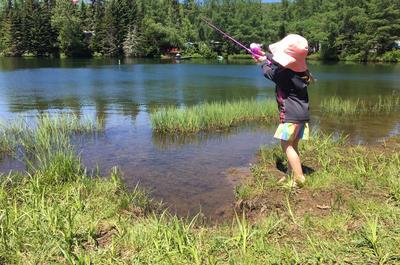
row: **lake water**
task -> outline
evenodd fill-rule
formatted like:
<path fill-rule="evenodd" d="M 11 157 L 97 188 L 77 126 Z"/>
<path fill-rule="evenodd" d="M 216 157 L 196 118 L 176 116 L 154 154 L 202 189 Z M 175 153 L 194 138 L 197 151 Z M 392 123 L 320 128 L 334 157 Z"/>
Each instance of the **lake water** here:
<path fill-rule="evenodd" d="M 252 98 L 261 99 L 274 96 L 274 85 L 263 77 L 259 67 L 249 62 L 221 63 L 206 61 L 186 61 L 179 63 L 168 61 L 140 60 L 123 60 L 120 65 L 117 60 L 108 59 L 72 60 L 0 58 L 0 117 L 7 120 L 22 115 L 33 117 L 38 113 L 67 111 L 99 119 L 105 131 L 96 137 L 85 137 L 77 143 L 77 149 L 81 154 L 85 165 L 89 168 L 99 167 L 105 175 L 114 165 L 120 167 L 128 186 L 133 187 L 138 183 L 151 191 L 154 197 L 161 200 L 182 215 L 200 211 L 209 216 L 216 217 L 226 214 L 226 209 L 233 201 L 233 190 L 238 180 L 230 174 L 232 168 L 246 167 L 253 161 L 260 146 L 277 143 L 272 137 L 274 127 L 250 125 L 232 129 L 228 132 L 204 133 L 183 137 L 170 137 L 153 134 L 149 118 L 149 112 L 165 105 L 189 106 L 207 101 L 223 101 Z M 310 62 L 309 67 L 319 81 L 309 89 L 313 126 L 329 132 L 342 132 L 349 135 L 352 141 L 358 143 L 373 143 L 400 132 L 400 113 L 347 120 L 322 117 L 319 112 L 319 103 L 324 97 L 337 96 L 355 100 L 359 98 L 371 101 L 377 100 L 378 96 L 400 94 L 400 65 L 323 64 Z M 0 170 L 5 172 L 16 166 L 9 161 L 0 164 Z"/>

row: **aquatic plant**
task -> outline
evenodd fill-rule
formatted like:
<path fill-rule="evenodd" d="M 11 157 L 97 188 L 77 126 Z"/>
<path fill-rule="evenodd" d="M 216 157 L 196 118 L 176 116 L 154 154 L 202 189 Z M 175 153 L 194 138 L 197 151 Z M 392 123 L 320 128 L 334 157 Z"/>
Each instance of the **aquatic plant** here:
<path fill-rule="evenodd" d="M 344 115 L 344 114 L 349 115 L 353 115 L 360 112 L 362 109 L 359 108 L 360 105 L 364 105 L 365 103 L 364 102 L 360 102 L 360 100 L 346 100 L 336 97 L 331 97 L 333 98 L 323 99 L 320 105 L 321 111 L 324 114 L 330 113 Z"/>
<path fill-rule="evenodd" d="M 371 110 L 374 113 L 384 112 L 385 113 L 389 113 L 400 109 L 400 96 L 384 97 L 379 96 L 378 99 L 378 101 L 374 104 L 372 105 Z"/>
<path fill-rule="evenodd" d="M 376 102 L 366 102 L 368 101 L 358 99 L 354 100 L 344 99 L 337 97 L 333 97 L 322 100 L 320 106 L 321 111 L 323 115 L 351 116 L 365 114 L 369 114 L 390 113 L 400 109 L 400 96 L 389 96 L 383 97 L 379 96 Z"/>
<path fill-rule="evenodd" d="M 259 121 L 272 123 L 276 123 L 278 118 L 278 113 L 275 100 L 269 99 L 259 101 L 255 100 L 243 100 L 232 102 L 221 102 L 205 103 L 189 107 L 169 107 L 163 108 L 151 114 L 151 119 L 153 130 L 160 133 L 196 133 L 202 131 L 211 131 L 227 129 L 246 121 Z M 360 99 L 350 100 L 337 97 L 331 97 L 323 100 L 320 104 L 320 110 L 323 115 L 347 116 L 353 116 L 367 114 L 386 114 L 391 113 L 400 109 L 400 96 L 380 97 L 374 102 L 369 102 Z"/>
<path fill-rule="evenodd" d="M 22 150 L 23 152 L 34 153 L 39 150 L 43 151 L 47 150 L 58 141 L 65 141 L 65 137 L 72 133 L 85 133 L 94 132 L 99 130 L 98 123 L 86 117 L 80 117 L 76 115 L 68 113 L 52 114 L 47 113 L 38 115 L 36 119 L 30 120 L 20 117 L 12 121 L 4 121 L 0 122 L 0 152 L 11 154 Z"/>
<path fill-rule="evenodd" d="M 275 101 L 271 99 L 257 101 L 255 100 L 243 100 L 232 102 L 221 102 L 205 103 L 190 107 L 183 108 L 171 107 L 165 108 L 151 114 L 151 118 L 153 129 L 158 132 L 165 133 L 192 133 L 202 131 L 225 129 L 238 124 L 244 121 L 251 121 L 258 120 L 270 122 L 277 122 L 277 109 Z"/>

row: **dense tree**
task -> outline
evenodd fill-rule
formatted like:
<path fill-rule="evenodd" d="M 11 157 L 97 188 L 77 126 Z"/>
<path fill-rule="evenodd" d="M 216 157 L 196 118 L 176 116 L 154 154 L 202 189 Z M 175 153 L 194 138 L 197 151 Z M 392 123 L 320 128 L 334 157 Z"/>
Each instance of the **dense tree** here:
<path fill-rule="evenodd" d="M 131 57 L 136 57 L 141 55 L 143 50 L 141 46 L 143 42 L 143 41 L 139 32 L 138 31 L 137 27 L 133 25 L 134 26 L 129 27 L 125 38 L 123 44 L 123 51 L 125 55 L 126 56 Z"/>
<path fill-rule="evenodd" d="M 30 4 L 26 10 L 25 16 L 26 24 L 26 29 L 25 33 L 27 37 L 27 51 L 35 55 L 45 55 L 51 53 L 56 53 L 57 49 L 53 46 L 55 45 L 57 40 L 57 36 L 53 30 L 51 23 L 51 5 L 50 1 L 44 1 L 40 2 L 36 0 L 27 0 Z"/>
<path fill-rule="evenodd" d="M 124 54 L 124 44 L 125 46 L 125 51 L 127 47 L 133 48 L 132 44 L 137 47 L 139 39 L 138 36 L 139 36 L 137 24 L 138 24 L 137 18 L 138 7 L 136 1 L 132 0 L 111 0 L 106 3 L 104 29 L 105 33 L 103 45 L 103 54 L 111 56 L 120 56 Z M 134 54 L 138 54 L 135 50 Z"/>
<path fill-rule="evenodd" d="M 91 0 L 91 11 L 90 18 L 91 22 L 90 29 L 92 33 L 89 46 L 92 51 L 97 53 L 101 53 L 103 47 L 102 42 L 105 37 L 106 32 L 105 31 L 104 21 L 105 11 L 105 7 L 104 0 Z"/>
<path fill-rule="evenodd" d="M 365 34 L 369 37 L 367 41 L 369 48 L 375 48 L 379 54 L 381 54 L 388 50 L 390 50 L 393 46 L 393 42 L 400 39 L 400 0 L 373 0 L 368 3 L 366 10 L 369 19 L 366 22 Z"/>
<path fill-rule="evenodd" d="M 1 6 L 3 7 L 0 14 L 0 29 L 1 27 L 0 34 L 0 54 L 9 55 L 11 51 L 10 48 L 12 44 L 11 25 L 10 11 L 8 7 L 6 6 Z"/>
<path fill-rule="evenodd" d="M 319 52 L 320 57 L 326 59 L 345 59 L 368 60 L 380 58 L 394 49 L 396 41 L 400 39 L 400 0 L 283 0 L 279 3 L 264 3 L 260 0 L 92 0 L 81 0 L 75 4 L 70 0 L 0 0 L 0 54 L 12 56 L 20 56 L 27 53 L 38 55 L 58 54 L 59 51 L 68 56 L 85 56 L 95 54 L 109 56 L 158 56 L 173 47 L 178 47 L 190 53 L 199 53 L 205 56 L 214 56 L 218 53 L 226 54 L 245 53 L 240 48 L 226 40 L 218 33 L 208 27 L 201 19 L 205 18 L 211 20 L 219 27 L 244 43 L 258 42 L 267 44 L 276 41 L 290 33 L 302 34 L 309 40 L 311 52 Z"/>
<path fill-rule="evenodd" d="M 10 38 L 8 50 L 9 50 L 9 55 L 14 56 L 18 56 L 22 55 L 26 51 L 27 43 L 27 38 L 25 30 L 26 28 L 24 24 L 24 18 L 22 13 L 19 9 L 19 7 L 15 7 L 9 11 L 8 16 L 9 21 L 10 25 L 10 29 L 9 38 Z"/>
<path fill-rule="evenodd" d="M 70 0 L 58 0 L 54 8 L 54 13 L 52 17 L 52 25 L 58 33 L 58 42 L 60 50 L 67 56 L 86 56 L 90 55 L 87 43 L 86 45 L 85 37 L 77 8 Z"/>

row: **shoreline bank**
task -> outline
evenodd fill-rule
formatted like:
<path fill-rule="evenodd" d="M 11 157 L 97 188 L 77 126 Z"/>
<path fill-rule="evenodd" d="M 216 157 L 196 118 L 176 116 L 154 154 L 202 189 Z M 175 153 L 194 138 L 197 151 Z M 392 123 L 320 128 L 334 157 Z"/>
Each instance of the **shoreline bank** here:
<path fill-rule="evenodd" d="M 79 59 L 108 59 L 121 60 L 122 62 L 126 59 L 158 59 L 166 61 L 169 60 L 173 60 L 177 59 L 173 57 L 169 58 L 163 58 L 163 56 L 157 57 L 112 57 L 108 56 L 98 55 L 79 57 L 68 57 L 64 55 L 57 56 L 49 55 L 37 56 L 33 55 L 11 56 L 0 55 L 0 58 L 14 58 L 37 59 L 43 58 L 50 59 Z M 396 57 L 389 57 L 385 59 L 384 56 L 377 58 L 364 60 L 354 59 L 325 59 L 321 58 L 317 55 L 313 54 L 307 57 L 307 61 L 314 61 L 326 63 L 348 63 L 371 64 L 396 64 L 400 63 L 400 58 Z M 254 62 L 250 54 L 231 54 L 227 55 L 221 55 L 222 60 L 233 61 L 239 60 L 248 61 Z M 200 56 L 197 54 L 182 54 L 182 60 L 215 60 L 219 59 L 216 57 L 209 58 L 209 57 Z M 221 59 L 218 60 L 221 61 Z"/>
<path fill-rule="evenodd" d="M 88 127 L 70 126 L 61 126 L 66 123 L 46 123 L 34 133 L 36 154 L 40 155 L 36 165 L 27 175 L 10 174 L 2 177 L 0 188 L 0 260 L 5 263 L 46 263 L 50 262 L 96 264 L 112 263 L 133 264 L 210 264 L 304 263 L 312 261 L 317 263 L 376 262 L 384 260 L 389 264 L 394 264 L 399 260 L 400 236 L 398 229 L 400 220 L 400 182 L 398 178 L 400 137 L 393 137 L 382 143 L 371 146 L 350 145 L 345 139 L 322 134 L 314 135 L 313 139 L 300 146 L 304 164 L 308 169 L 307 182 L 304 188 L 297 190 L 276 183 L 286 164 L 278 147 L 260 150 L 258 162 L 251 168 L 251 176 L 235 189 L 236 199 L 236 214 L 224 223 L 211 226 L 205 225 L 199 216 L 192 219 L 181 218 L 167 213 L 142 190 L 138 187 L 131 191 L 127 191 L 121 179 L 119 169 L 114 168 L 107 179 L 88 175 L 80 163 L 79 157 L 71 151 L 67 134 L 76 129 Z"/>

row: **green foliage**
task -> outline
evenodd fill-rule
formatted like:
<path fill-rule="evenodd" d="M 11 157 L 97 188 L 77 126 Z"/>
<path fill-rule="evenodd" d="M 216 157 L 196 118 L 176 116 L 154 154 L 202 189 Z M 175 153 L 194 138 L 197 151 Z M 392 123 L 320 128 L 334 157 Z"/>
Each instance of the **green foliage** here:
<path fill-rule="evenodd" d="M 125 56 L 137 56 L 141 55 L 142 49 L 142 39 L 136 27 L 132 27 L 134 28 L 129 28 L 123 43 L 123 49 Z"/>
<path fill-rule="evenodd" d="M 52 25 L 58 33 L 58 40 L 60 49 L 62 53 L 69 57 L 80 56 L 86 56 L 90 55 L 87 44 L 86 44 L 81 23 L 76 8 L 70 0 L 57 0 L 53 12 L 52 21 Z"/>
<path fill-rule="evenodd" d="M 23 14 L 17 9 L 12 9 L 14 10 L 10 10 L 9 15 L 11 29 L 10 27 L 10 40 L 9 45 L 10 43 L 9 51 L 10 51 L 8 55 L 15 56 L 20 56 L 25 53 L 26 49 L 26 42 L 27 38 L 25 30 L 23 18 Z"/>
<path fill-rule="evenodd" d="M 143 39 L 144 39 L 142 48 L 144 55 L 149 56 L 154 56 L 159 55 L 165 52 L 172 47 L 183 47 L 183 41 L 177 28 L 170 26 L 166 25 L 151 18 L 148 17 L 143 20 L 143 24 L 146 26 L 143 32 Z"/>
<path fill-rule="evenodd" d="M 400 62 L 400 49 L 398 50 L 394 50 L 386 52 L 380 57 L 380 60 L 384 62 Z"/>
<path fill-rule="evenodd" d="M 122 29 L 119 27 L 121 22 L 121 10 L 118 4 L 115 0 L 111 0 L 106 3 L 104 22 L 104 26 L 106 34 L 105 34 L 102 45 L 102 50 L 105 55 L 114 56 L 118 56 L 122 51 Z"/>
<path fill-rule="evenodd" d="M 241 59 L 248 60 L 252 60 L 252 58 L 250 54 L 232 54 L 234 55 L 229 55 L 228 58 L 230 60 Z"/>
<path fill-rule="evenodd" d="M 57 42 L 57 37 L 51 25 L 51 8 L 48 2 L 41 2 L 34 0 L 30 0 L 26 2 L 23 8 L 25 32 L 24 32 L 26 39 L 26 52 L 31 53 L 38 56 L 55 53 L 57 51 L 53 45 Z"/>
<path fill-rule="evenodd" d="M 87 56 L 93 53 L 109 56 L 157 56 L 167 53 L 169 49 L 175 47 L 184 49 L 187 42 L 196 43 L 187 54 L 199 54 L 204 57 L 211 58 L 221 55 L 239 54 L 242 50 L 206 25 L 200 18 L 204 17 L 210 19 L 220 28 L 247 45 L 253 42 L 268 44 L 277 41 L 289 33 L 303 34 L 309 41 L 311 53 L 318 53 L 318 58 L 326 60 L 397 61 L 396 52 L 391 53 L 396 41 L 400 39 L 400 7 L 398 1 L 387 0 L 383 1 L 375 0 L 356 1 L 340 0 L 317 0 L 283 1 L 279 3 L 264 3 L 258 0 L 212 0 L 198 1 L 188 0 L 184 1 L 172 0 L 164 1 L 148 0 L 101 0 L 81 1 L 75 5 L 69 0 L 8 0 L 3 2 L 0 9 L 0 23 L 2 30 L 0 34 L 0 53 L 5 55 L 20 56 L 26 53 L 37 55 L 57 55 L 60 51 L 67 56 Z"/>
<path fill-rule="evenodd" d="M 0 54 L 3 55 L 9 55 L 11 52 L 11 48 L 10 50 L 12 40 L 11 31 L 11 20 L 6 16 L 5 16 L 1 18 L 0 23 L 0 29 L 1 27 L 0 36 Z"/>
<path fill-rule="evenodd" d="M 215 58 L 217 57 L 217 53 L 213 51 L 213 50 L 210 46 L 203 42 L 201 42 L 200 44 L 199 42 L 198 52 L 202 57 L 207 58 Z"/>
<path fill-rule="evenodd" d="M 92 51 L 96 53 L 98 53 L 102 52 L 102 46 L 103 48 L 102 42 L 105 37 L 106 32 L 105 31 L 104 23 L 105 5 L 103 0 L 92 0 L 91 3 L 90 29 L 91 30 L 92 30 L 94 34 L 90 39 L 89 46 Z"/>

